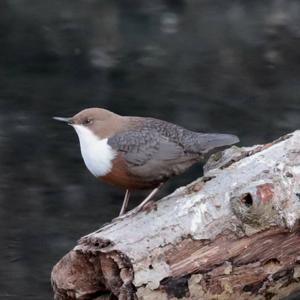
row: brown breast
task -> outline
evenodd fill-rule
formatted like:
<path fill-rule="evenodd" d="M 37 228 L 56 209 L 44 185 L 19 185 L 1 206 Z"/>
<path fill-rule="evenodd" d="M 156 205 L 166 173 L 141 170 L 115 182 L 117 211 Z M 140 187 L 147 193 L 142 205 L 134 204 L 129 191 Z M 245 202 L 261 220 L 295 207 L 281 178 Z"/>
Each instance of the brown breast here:
<path fill-rule="evenodd" d="M 123 155 L 119 153 L 116 158 L 112 162 L 112 167 L 111 172 L 106 175 L 98 178 L 102 180 L 116 186 L 131 190 L 140 189 L 149 189 L 157 187 L 161 181 L 147 181 L 143 178 L 131 174 L 129 169 L 124 160 Z"/>

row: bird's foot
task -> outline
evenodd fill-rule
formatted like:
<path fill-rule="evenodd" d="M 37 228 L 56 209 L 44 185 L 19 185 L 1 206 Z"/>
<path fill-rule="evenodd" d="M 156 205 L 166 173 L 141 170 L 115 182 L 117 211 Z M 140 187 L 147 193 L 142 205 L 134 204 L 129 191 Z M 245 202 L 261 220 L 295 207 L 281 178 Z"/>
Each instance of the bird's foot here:
<path fill-rule="evenodd" d="M 125 218 L 130 217 L 137 214 L 138 212 L 146 210 L 149 213 L 152 209 L 156 209 L 156 203 L 151 200 L 155 194 L 159 191 L 160 187 L 164 184 L 161 183 L 159 186 L 152 190 L 150 194 L 135 208 L 128 212 L 129 213 L 122 214 L 118 217 L 112 220 L 114 221 L 121 220 Z M 122 212 L 123 210 L 123 206 L 121 211 Z M 126 194 L 125 197 L 126 199 Z"/>
<path fill-rule="evenodd" d="M 146 203 L 142 206 L 138 206 L 129 211 L 128 212 L 113 219 L 113 221 L 123 220 L 123 219 L 131 217 L 136 215 L 140 212 L 146 212 L 146 214 L 150 213 L 153 210 L 157 210 L 157 205 L 155 201 L 152 200 Z"/>
<path fill-rule="evenodd" d="M 154 210 L 156 211 L 157 209 L 157 203 L 154 201 L 152 200 L 148 202 L 148 204 L 147 202 L 145 206 L 141 208 L 141 211 L 145 211 L 147 214 Z"/>

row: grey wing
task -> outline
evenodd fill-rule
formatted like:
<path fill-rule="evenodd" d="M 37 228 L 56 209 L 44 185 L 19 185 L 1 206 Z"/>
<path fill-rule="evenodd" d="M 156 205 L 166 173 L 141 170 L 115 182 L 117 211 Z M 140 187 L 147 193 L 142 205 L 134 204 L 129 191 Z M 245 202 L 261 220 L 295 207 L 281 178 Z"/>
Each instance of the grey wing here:
<path fill-rule="evenodd" d="M 169 140 L 168 138 L 161 135 L 156 131 L 150 130 L 145 129 L 140 131 L 131 131 L 123 132 L 119 133 L 108 139 L 108 144 L 115 150 L 123 153 L 125 159 L 127 163 L 137 166 L 141 166 L 152 160 L 163 161 L 171 160 L 180 157 L 183 153 L 183 148 L 175 143 Z"/>
<path fill-rule="evenodd" d="M 124 132 L 116 135 L 108 140 L 109 145 L 114 149 L 122 153 L 126 162 L 130 167 L 129 169 L 130 173 L 147 181 L 163 181 L 175 175 L 177 175 L 183 172 L 193 164 L 199 160 L 199 155 L 185 153 L 183 147 L 175 142 L 155 131 L 145 129 L 147 130 Z"/>

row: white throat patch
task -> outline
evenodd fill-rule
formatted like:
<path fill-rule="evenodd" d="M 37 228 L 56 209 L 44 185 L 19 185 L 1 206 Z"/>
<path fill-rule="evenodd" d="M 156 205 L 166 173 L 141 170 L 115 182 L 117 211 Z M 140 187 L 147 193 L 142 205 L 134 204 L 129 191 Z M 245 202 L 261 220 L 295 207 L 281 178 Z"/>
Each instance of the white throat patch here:
<path fill-rule="evenodd" d="M 91 173 L 96 177 L 101 176 L 107 175 L 111 171 L 112 167 L 112 160 L 116 157 L 116 152 L 109 146 L 107 142 L 107 138 L 105 139 L 100 139 L 89 129 L 82 125 L 73 125 L 74 128 L 79 138 L 81 151 L 82 156 L 86 166 Z"/>

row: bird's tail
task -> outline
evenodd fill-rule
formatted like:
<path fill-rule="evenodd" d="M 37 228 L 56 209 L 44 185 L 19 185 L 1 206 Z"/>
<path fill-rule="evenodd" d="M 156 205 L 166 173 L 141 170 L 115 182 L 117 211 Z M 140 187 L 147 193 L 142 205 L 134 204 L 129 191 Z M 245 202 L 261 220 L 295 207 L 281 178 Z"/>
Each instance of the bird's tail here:
<path fill-rule="evenodd" d="M 204 146 L 203 150 L 202 150 L 204 154 L 209 153 L 216 152 L 224 149 L 231 145 L 235 144 L 239 142 L 239 138 L 237 136 L 229 134 L 202 134 L 202 135 L 201 139 Z"/>
<path fill-rule="evenodd" d="M 231 145 L 235 144 L 239 142 L 239 138 L 237 136 L 229 134 L 209 134 L 199 133 L 195 133 L 191 136 L 186 137 L 185 142 L 186 148 L 191 151 L 205 155 L 209 155 L 215 152 L 220 151 L 226 148 Z"/>

